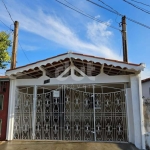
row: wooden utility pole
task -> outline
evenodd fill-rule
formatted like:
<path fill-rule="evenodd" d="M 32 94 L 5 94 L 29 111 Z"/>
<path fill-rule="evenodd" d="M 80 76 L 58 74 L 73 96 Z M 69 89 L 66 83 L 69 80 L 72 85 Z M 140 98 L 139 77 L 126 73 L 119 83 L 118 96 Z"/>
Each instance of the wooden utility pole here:
<path fill-rule="evenodd" d="M 122 36 L 123 50 L 123 60 L 124 62 L 128 62 L 128 55 L 127 42 L 126 28 L 126 16 L 123 16 L 122 19 Z"/>
<path fill-rule="evenodd" d="M 11 65 L 11 69 L 17 68 L 16 67 L 16 57 L 18 42 L 18 31 L 19 23 L 20 22 L 16 21 L 14 23 L 14 30 L 13 43 L 12 52 Z"/>

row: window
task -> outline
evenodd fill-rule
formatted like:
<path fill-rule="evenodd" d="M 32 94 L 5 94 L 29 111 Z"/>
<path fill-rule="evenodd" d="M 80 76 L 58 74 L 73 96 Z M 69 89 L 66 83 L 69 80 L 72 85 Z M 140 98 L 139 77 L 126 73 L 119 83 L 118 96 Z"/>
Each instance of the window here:
<path fill-rule="evenodd" d="M 0 119 L 0 136 L 1 138 L 1 134 L 2 124 L 2 119 Z"/>
<path fill-rule="evenodd" d="M 4 97 L 1 93 L 0 95 L 0 110 L 3 110 L 3 103 Z"/>

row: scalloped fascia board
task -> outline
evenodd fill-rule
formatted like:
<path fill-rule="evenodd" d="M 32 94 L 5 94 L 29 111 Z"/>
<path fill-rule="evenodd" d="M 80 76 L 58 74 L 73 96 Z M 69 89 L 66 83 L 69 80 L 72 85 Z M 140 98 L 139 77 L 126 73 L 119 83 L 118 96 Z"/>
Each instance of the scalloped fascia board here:
<path fill-rule="evenodd" d="M 125 68 L 132 69 L 136 71 L 143 71 L 145 67 L 145 64 L 140 64 L 142 65 L 136 66 L 131 64 L 127 64 L 115 61 L 107 60 L 100 58 L 98 58 L 87 56 L 77 54 L 69 53 L 68 54 L 62 55 L 52 58 L 50 58 L 46 60 L 44 60 L 40 62 L 35 63 L 30 65 L 30 64 L 26 66 L 14 69 L 15 70 L 10 70 L 6 71 L 5 75 L 9 76 L 13 74 L 15 74 L 19 72 L 22 72 L 26 70 L 26 71 L 30 69 L 34 69 L 36 67 L 41 67 L 42 65 L 46 65 L 48 63 L 59 62 L 57 61 L 63 60 L 67 58 L 81 59 L 82 60 L 93 61 L 94 63 L 98 62 L 102 64 L 106 63 L 107 65 L 120 66 L 121 68 Z"/>

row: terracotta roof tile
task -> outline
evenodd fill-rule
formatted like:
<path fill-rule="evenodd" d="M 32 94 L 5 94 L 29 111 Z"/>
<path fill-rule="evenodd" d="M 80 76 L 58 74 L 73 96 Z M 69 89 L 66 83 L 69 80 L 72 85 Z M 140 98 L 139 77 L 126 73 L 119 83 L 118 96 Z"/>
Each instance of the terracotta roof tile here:
<path fill-rule="evenodd" d="M 8 79 L 8 76 L 0 76 L 0 80 L 3 79 Z"/>
<path fill-rule="evenodd" d="M 0 76 L 0 78 L 7 78 L 7 76 Z"/>
<path fill-rule="evenodd" d="M 137 64 L 129 63 L 121 61 L 110 59 L 99 57 L 85 54 L 78 53 L 72 52 L 72 54 L 83 56 L 91 57 L 99 59 L 108 60 L 109 61 L 121 63 L 130 65 L 139 66 L 142 64 Z M 55 58 L 59 56 L 62 56 L 67 54 L 69 53 L 65 53 L 52 57 L 42 60 L 29 64 L 15 68 L 16 69 L 10 69 L 6 71 L 14 70 L 25 67 L 38 63 L 45 61 L 50 59 Z"/>
<path fill-rule="evenodd" d="M 149 81 L 150 81 L 150 78 L 145 78 L 147 79 L 143 79 L 142 82 L 143 83 Z"/>
<path fill-rule="evenodd" d="M 96 58 L 110 61 L 117 62 L 125 64 L 133 65 L 138 66 L 142 65 L 140 64 L 129 63 L 117 60 L 104 58 L 103 57 L 99 57 L 91 55 L 82 54 L 78 53 L 71 53 L 73 54 L 85 56 Z"/>

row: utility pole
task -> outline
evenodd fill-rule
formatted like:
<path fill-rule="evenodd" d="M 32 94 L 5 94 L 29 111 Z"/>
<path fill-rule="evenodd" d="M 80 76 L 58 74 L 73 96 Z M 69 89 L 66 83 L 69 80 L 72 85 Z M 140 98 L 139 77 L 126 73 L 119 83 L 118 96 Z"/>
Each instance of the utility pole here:
<path fill-rule="evenodd" d="M 16 57 L 18 42 L 18 31 L 19 23 L 20 22 L 16 21 L 14 23 L 14 30 L 13 43 L 12 52 L 11 65 L 11 69 L 17 68 L 16 67 Z"/>
<path fill-rule="evenodd" d="M 123 50 L 123 60 L 124 62 L 128 62 L 128 55 L 127 42 L 126 28 L 126 16 L 123 16 L 122 19 L 122 36 Z"/>

